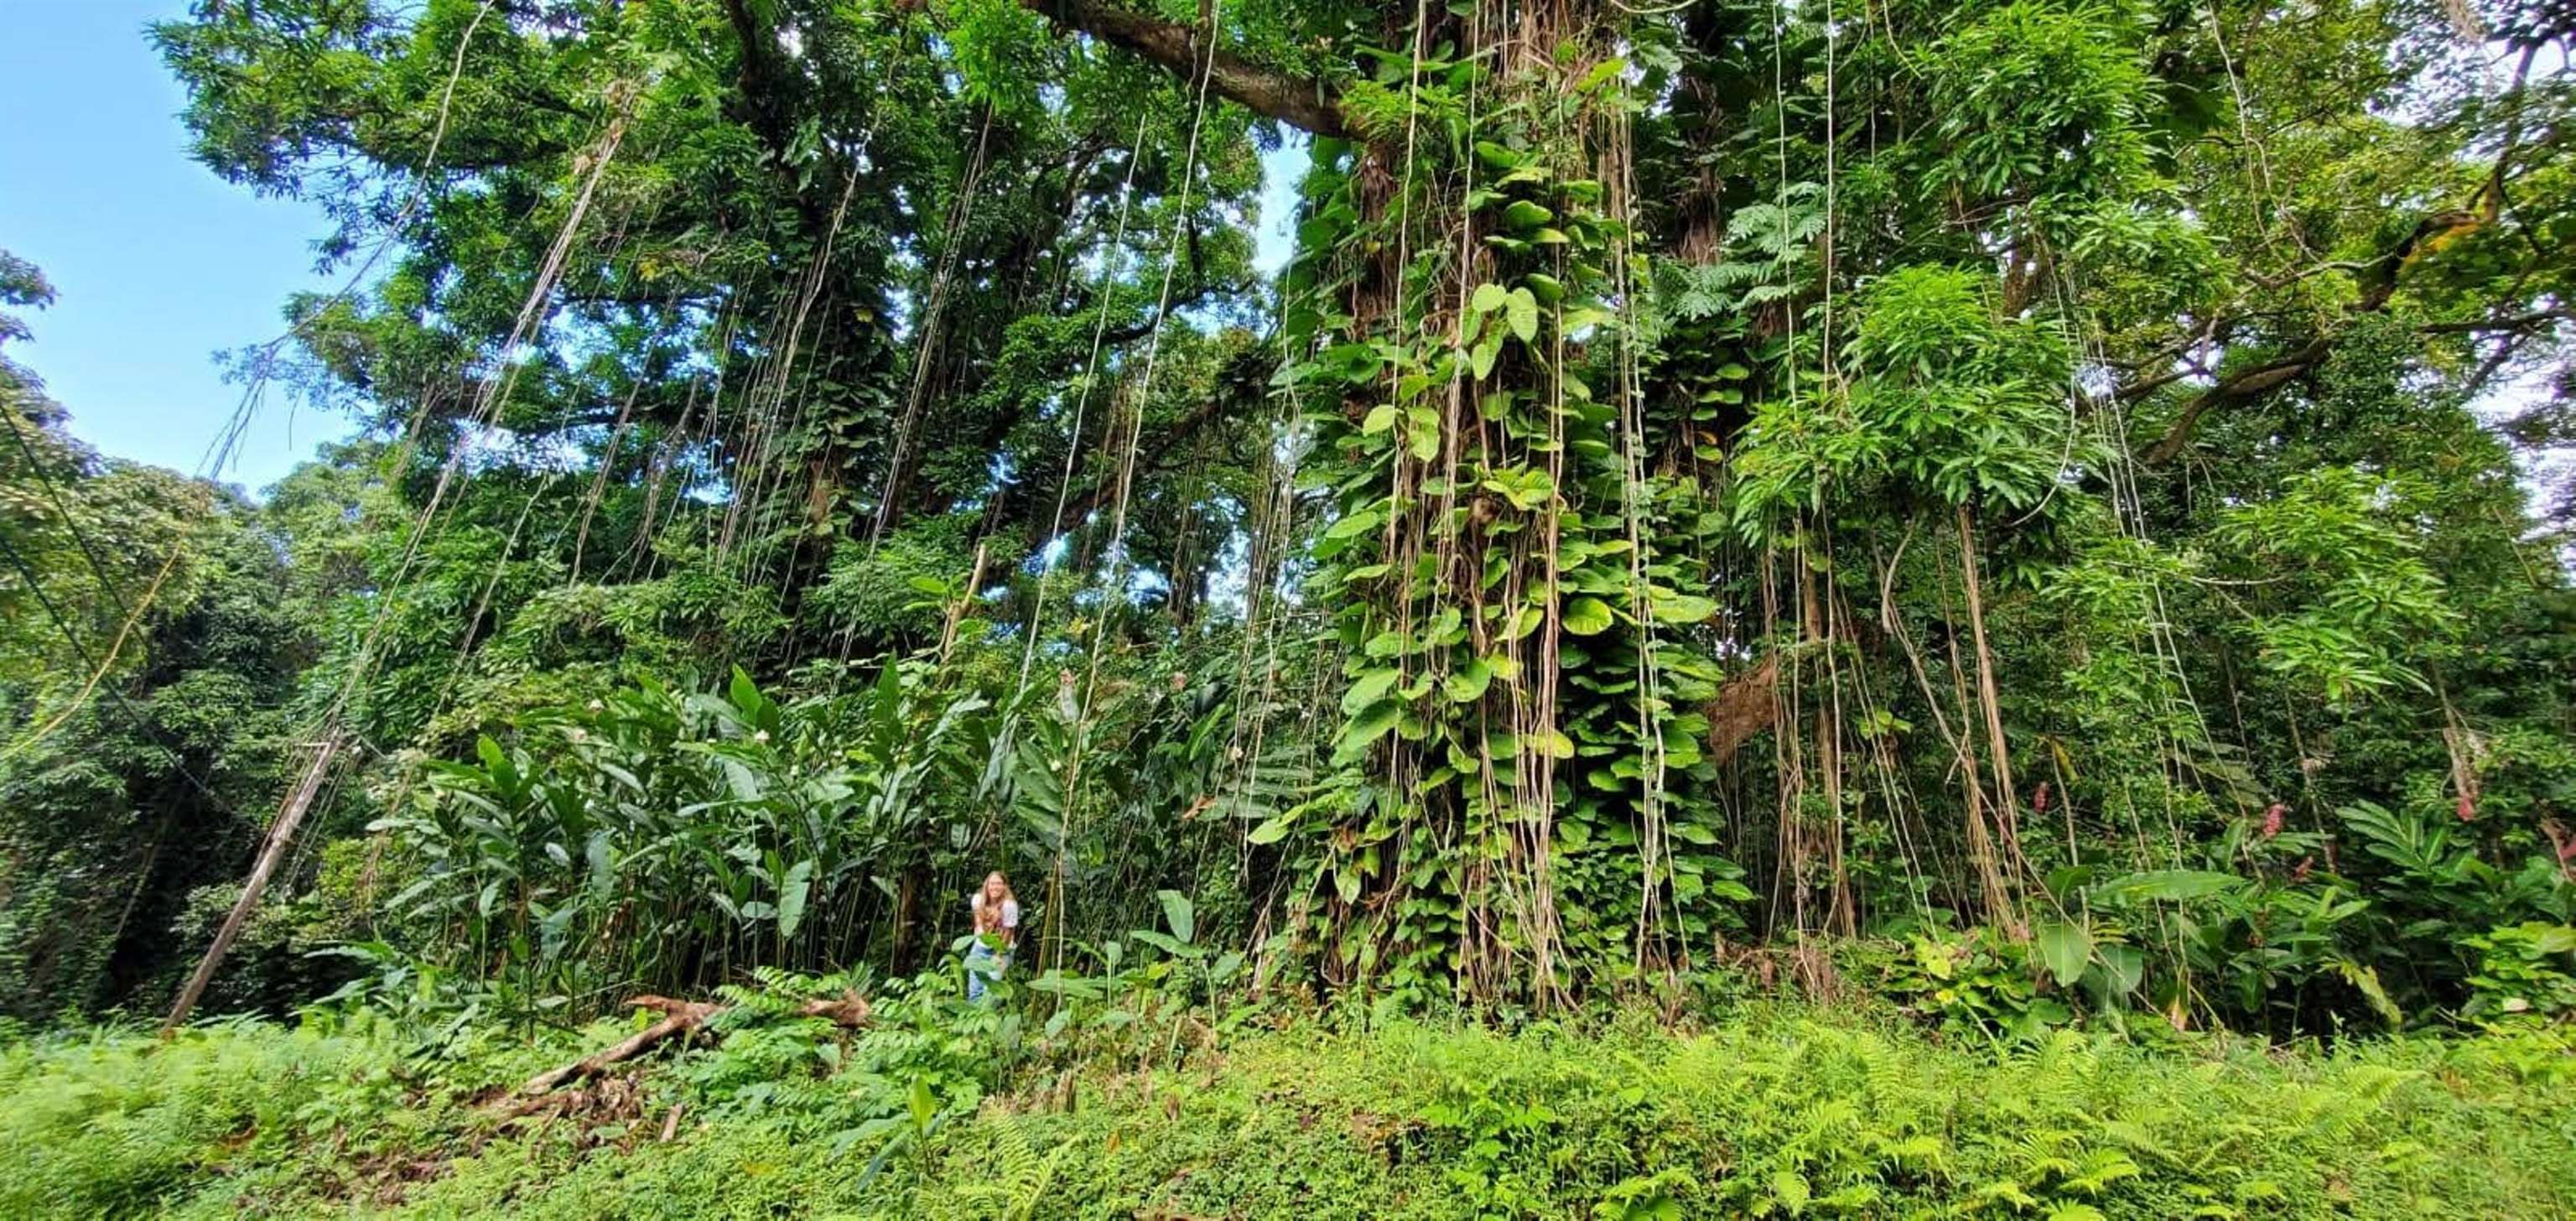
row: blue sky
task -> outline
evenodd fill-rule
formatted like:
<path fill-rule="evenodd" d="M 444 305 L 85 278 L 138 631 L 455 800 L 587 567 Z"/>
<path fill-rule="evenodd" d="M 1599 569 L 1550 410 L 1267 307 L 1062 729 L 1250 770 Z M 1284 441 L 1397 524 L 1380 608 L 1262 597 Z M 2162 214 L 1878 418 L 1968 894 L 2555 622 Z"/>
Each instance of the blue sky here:
<path fill-rule="evenodd" d="M 338 280 L 316 274 L 313 242 L 330 228 L 318 209 L 299 201 L 264 198 L 225 182 L 189 158 L 178 114 L 186 99 L 142 34 L 148 21 L 184 15 L 186 0 L 0 0 L 0 175 L 0 246 L 41 266 L 58 291 L 56 305 L 29 317 L 35 340 L 9 349 L 13 358 L 36 371 L 71 416 L 71 431 L 109 454 L 196 474 L 242 399 L 241 387 L 225 383 L 217 355 L 274 338 L 283 330 L 282 306 L 295 291 L 338 289 Z M 284 475 L 319 444 L 350 432 L 348 419 L 295 408 L 283 392 L 267 395 L 219 477 L 255 492 Z M 1268 158 L 1260 263 L 1273 270 L 1286 258 L 1296 178 L 1306 161 L 1301 140 Z"/>
<path fill-rule="evenodd" d="M 141 33 L 147 21 L 184 14 L 186 0 L 0 0 L 0 171 L 0 246 L 40 265 L 58 290 L 56 306 L 29 316 L 34 342 L 11 345 L 11 356 L 44 377 L 50 394 L 72 412 L 72 432 L 108 453 L 188 472 L 198 472 L 211 442 L 242 400 L 240 387 L 225 384 L 214 354 L 271 339 L 283 329 L 280 310 L 293 291 L 337 286 L 314 274 L 311 241 L 328 230 L 317 209 L 294 201 L 258 198 L 190 161 L 177 114 L 185 99 Z M 221 477 L 256 490 L 277 479 L 321 442 L 349 431 L 345 419 L 290 409 L 283 394 L 270 394 Z"/>

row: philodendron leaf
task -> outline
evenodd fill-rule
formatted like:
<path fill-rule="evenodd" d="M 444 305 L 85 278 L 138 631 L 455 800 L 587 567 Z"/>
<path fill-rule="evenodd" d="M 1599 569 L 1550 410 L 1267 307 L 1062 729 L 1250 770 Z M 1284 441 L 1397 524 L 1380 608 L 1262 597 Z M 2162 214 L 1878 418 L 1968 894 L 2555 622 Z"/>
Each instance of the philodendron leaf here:
<path fill-rule="evenodd" d="M 1341 518 L 1325 531 L 1324 537 L 1332 539 L 1347 538 L 1362 534 L 1374 529 L 1382 522 L 1383 516 L 1374 508 L 1364 509 Z"/>
<path fill-rule="evenodd" d="M 1489 687 L 1493 672 L 1489 663 L 1480 657 L 1471 661 L 1459 671 L 1448 676 L 1444 683 L 1444 691 L 1448 698 L 1454 703 L 1469 703 L 1481 698 Z"/>
<path fill-rule="evenodd" d="M 1334 757 L 1337 763 L 1347 763 L 1359 759 L 1369 746 L 1396 726 L 1403 714 L 1403 705 L 1390 700 L 1381 702 L 1355 717 L 1342 731 L 1337 741 Z"/>
<path fill-rule="evenodd" d="M 1385 697 L 1392 689 L 1401 676 L 1397 670 L 1390 668 L 1369 671 L 1362 674 L 1345 694 L 1342 705 L 1345 714 L 1356 714 Z"/>
<path fill-rule="evenodd" d="M 1508 323 L 1514 335 L 1525 344 L 1534 343 L 1537 333 L 1538 303 L 1531 290 L 1525 287 L 1512 290 L 1505 302 Z"/>
<path fill-rule="evenodd" d="M 1656 622 L 1671 625 L 1688 625 L 1706 621 L 1716 613 L 1717 605 L 1713 599 L 1695 595 L 1676 595 L 1657 599 L 1653 603 L 1652 612 Z"/>
<path fill-rule="evenodd" d="M 1572 740 L 1563 733 L 1553 729 L 1541 729 L 1521 736 L 1520 741 L 1538 753 L 1560 760 L 1571 759 L 1576 751 Z"/>
<path fill-rule="evenodd" d="M 1614 623 L 1610 607 L 1599 598 L 1586 595 L 1577 597 L 1567 603 L 1560 620 L 1566 632 L 1581 636 L 1595 635 L 1607 630 Z"/>

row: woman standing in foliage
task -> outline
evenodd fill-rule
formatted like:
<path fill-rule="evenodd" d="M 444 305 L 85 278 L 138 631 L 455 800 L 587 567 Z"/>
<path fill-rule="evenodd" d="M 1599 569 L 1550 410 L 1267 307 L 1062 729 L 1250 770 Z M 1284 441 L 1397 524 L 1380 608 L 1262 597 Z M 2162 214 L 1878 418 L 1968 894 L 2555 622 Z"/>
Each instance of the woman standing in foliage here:
<path fill-rule="evenodd" d="M 1019 920 L 1019 905 L 1005 877 L 1000 871 L 991 872 L 970 899 L 975 942 L 967 957 L 969 999 L 981 1001 L 985 993 L 988 979 L 998 979 L 1007 967 Z"/>

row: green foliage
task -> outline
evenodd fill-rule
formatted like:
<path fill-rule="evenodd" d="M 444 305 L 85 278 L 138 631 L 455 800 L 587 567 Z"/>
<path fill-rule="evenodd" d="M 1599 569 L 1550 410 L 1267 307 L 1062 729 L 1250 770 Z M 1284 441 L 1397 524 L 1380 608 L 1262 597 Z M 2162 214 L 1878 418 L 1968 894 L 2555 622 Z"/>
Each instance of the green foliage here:
<path fill-rule="evenodd" d="M 2543 1020 L 2576 1010 L 2576 926 L 2528 921 L 2518 925 L 2498 927 L 2486 934 L 2461 938 L 2461 945 L 2479 953 L 2478 974 L 2469 978 L 2473 996 L 2462 1012 L 2467 1018 L 2491 1020 Z"/>
<path fill-rule="evenodd" d="M 1976 9 L 1931 51 L 1929 106 L 1943 117 L 1923 151 L 1933 188 L 1954 185 L 1983 198 L 2026 194 L 2039 212 L 2098 197 L 2119 197 L 2149 188 L 2146 102 L 2155 96 L 2133 14 L 2115 5 L 2012 3 Z"/>
<path fill-rule="evenodd" d="M 36 264 L 0 249 L 0 305 L 48 307 L 55 299 L 55 291 Z M 25 322 L 14 314 L 0 314 L 0 343 L 25 340 L 30 336 Z M 24 381 L 24 372 L 13 367 L 7 371 L 12 380 Z"/>
<path fill-rule="evenodd" d="M 2049 1030 L 2235 1027 L 2286 1037 L 2556 1012 L 2576 860 L 2575 614 L 2546 450 L 2563 439 L 2576 228 L 2566 31 L 2523 13 L 2247 4 L 2186 13 L 2068 0 L 1799 5 L 1012 4 L 1003 0 L 559 0 L 542 5 L 283 0 L 203 5 L 153 28 L 200 160 L 237 184 L 321 201 L 357 292 L 290 303 L 292 341 L 243 355 L 244 374 L 353 414 L 364 433 L 252 500 L 82 450 L 29 370 L 0 357 L 11 434 L 0 457 L 0 1011 L 34 1017 L 153 1001 L 209 927 L 317 729 L 356 741 L 212 1003 L 279 1011 L 330 987 L 421 1018 L 580 1021 L 642 987 L 702 994 L 774 970 L 942 971 L 958 893 L 995 866 L 1023 880 L 1032 929 L 1008 990 L 1142 1066 L 1178 1064 L 1182 1024 L 1240 1025 L 1239 984 L 1503 1018 L 1787 960 L 1810 989 L 1838 956 L 1949 1036 L 2040 1045 Z M 1638 1166 L 1569 1200 L 1526 1163 L 1564 1134 L 1541 1090 L 1450 1099 L 1461 1210 L 1869 1211 L 1861 1173 L 1785 1155 L 1733 1178 Z M 2044 1168 L 1989 1182 L 1979 1205 L 2102 1215 L 2147 1159 L 2039 1141 Z M 1281 123 L 1314 128 L 1286 269 L 1256 270 L 1263 161 Z M 1011 1128 L 987 1211 L 1023 1211 L 1081 1165 L 1052 1134 Z M 830 1069 L 822 1053 L 763 1027 L 716 1094 Z M 902 1085 L 849 1125 L 906 1133 L 916 1170 L 954 1107 Z M 53 290 L 24 260 L 0 255 L 0 305 L 43 307 Z M 2218 1188 L 2174 1212 L 2270 1207 Z"/>
<path fill-rule="evenodd" d="M 298 675 L 313 653 L 313 637 L 277 596 L 290 578 L 277 553 L 277 529 L 265 513 L 226 488 L 104 458 L 67 434 L 64 413 L 12 364 L 0 368 L 0 522 L 0 780 L 0 1014 L 39 1020 L 163 1000 L 188 952 L 170 936 L 194 889 L 235 881 L 290 765 Z M 310 980 L 281 997 L 247 989 L 258 1000 L 291 1002 L 309 996 Z"/>
<path fill-rule="evenodd" d="M 1439 139 L 1410 146 L 1406 170 L 1417 196 L 1370 216 L 1368 152 L 1324 160 L 1309 180 L 1302 260 L 1288 274 L 1290 336 L 1304 351 L 1280 376 L 1343 466 L 1315 482 L 1332 490 L 1334 515 L 1315 541 L 1316 593 L 1331 599 L 1346 680 L 1332 760 L 1357 775 L 1264 827 L 1263 835 L 1297 834 L 1309 906 L 1291 947 L 1328 981 L 1368 981 L 1401 997 L 1516 998 L 1544 1005 L 1575 983 L 1628 977 L 1735 928 L 1743 871 L 1716 848 L 1715 770 L 1700 747 L 1718 669 L 1706 651 L 1717 610 L 1703 541 L 1717 521 L 1702 484 L 1647 468 L 1648 437 L 1633 434 L 1636 320 L 1622 301 L 1635 234 L 1609 206 L 1579 131 L 1636 107 L 1614 60 L 1571 46 L 1558 69 L 1500 72 L 1439 52 L 1416 66 L 1386 58 L 1360 121 L 1390 131 L 1427 123 Z M 1458 250 L 1432 227 L 1450 211 L 1474 217 L 1483 250 Z M 1373 313 L 1341 303 L 1393 276 L 1396 308 Z M 1403 267 L 1377 267 L 1360 252 L 1413 245 Z M 1563 903 L 1514 901 L 1534 884 L 1548 887 Z M 1551 79 L 1581 60 L 1580 79 Z"/>
<path fill-rule="evenodd" d="M 478 1091 L 514 1083 L 546 1059 L 606 1044 L 632 1028 L 610 1022 L 539 1048 L 471 1033 L 428 1056 L 385 1021 L 207 1026 L 167 1044 L 111 1031 L 17 1043 L 0 1052 L 0 1201 L 14 1217 L 326 1215 L 589 1217 L 606 1215 L 1073 1216 L 1144 1211 L 1369 1217 L 1867 1215 L 2005 1208 L 2053 1216 L 2488 1216 L 2566 1207 L 2576 1199 L 2563 1159 L 2567 1037 L 2538 1027 L 2443 1042 L 2384 1040 L 2284 1053 L 2219 1038 L 2164 1051 L 2063 1032 L 1999 1053 L 1795 1009 L 1759 1008 L 1695 1033 L 1663 1033 L 1642 1016 L 1508 1034 L 1391 1023 L 1363 1032 L 1296 1023 L 1150 1068 L 1088 1050 L 1090 1036 L 1072 1032 L 1010 1053 L 950 989 L 900 982 L 878 990 L 875 1024 L 855 1033 L 791 1015 L 798 1001 L 857 981 L 771 975 L 760 988 L 734 990 L 715 1036 L 553 1120 L 489 1129 L 470 1107 Z"/>
<path fill-rule="evenodd" d="M 7 1097 L 8 1158 L 0 1169 L 0 1208 L 21 1217 L 120 1217 L 158 1215 L 206 1187 L 199 1178 L 220 1165 L 287 1161 L 336 1143 L 352 1158 L 406 1148 L 457 1119 L 456 1098 L 487 1074 L 504 1073 L 525 1057 L 499 1052 L 424 1093 L 394 1028 L 378 1020 L 289 1029 L 250 1021 L 187 1030 L 166 1044 L 127 1032 L 97 1031 L 53 1035 L 0 1048 L 0 1089 Z M 218 1207 L 208 1191 L 207 1214 Z"/>
<path fill-rule="evenodd" d="M 2428 488 L 2374 481 L 2358 470 L 2323 468 L 2295 475 L 2279 498 L 2222 511 L 2212 539 L 2244 557 L 2240 572 L 2269 574 L 2265 602 L 2289 602 L 2297 610 L 2249 617 L 2239 629 L 2254 640 L 2261 663 L 2339 706 L 2403 682 L 2421 689 L 2427 681 L 2399 658 L 2431 655 L 2460 621 L 2437 576 L 2419 557 L 2421 538 L 2401 525 L 2423 514 Z"/>
<path fill-rule="evenodd" d="M 822 579 L 807 595 L 802 612 L 817 626 L 838 633 L 856 645 L 869 650 L 915 648 L 936 644 L 947 612 L 960 591 L 951 588 L 973 563 L 972 521 L 950 518 L 912 525 L 876 548 L 845 542 Z"/>
<path fill-rule="evenodd" d="M 1921 934 L 1877 963 L 1876 988 L 1899 1005 L 1916 1009 L 1950 1035 L 1969 1038 L 2003 1035 L 2029 1040 L 2069 1021 L 2073 1013 L 2064 1001 L 2038 993 L 2046 979 L 2063 988 L 2082 975 L 2091 947 L 2079 953 L 2066 946 L 2066 933 L 2040 932 L 2038 971 L 2013 947 L 2003 945 L 1990 933 L 1967 935 Z"/>
<path fill-rule="evenodd" d="M 890 664 L 863 694 L 780 703 L 739 671 L 724 694 L 686 695 L 655 685 L 616 691 L 586 707 L 540 713 L 513 747 L 483 737 L 473 765 L 432 761 L 414 795 L 376 821 L 416 879 L 387 902 L 395 918 L 419 931 L 431 960 L 507 986 L 513 1009 L 553 1009 L 629 986 L 678 991 L 724 979 L 732 964 L 843 961 L 868 944 L 925 871 L 974 868 L 957 850 L 977 832 L 977 810 L 995 795 L 976 787 L 994 732 L 980 697 L 938 688 L 928 666 Z"/>
<path fill-rule="evenodd" d="M 1775 401 L 1758 407 L 1737 457 L 1734 514 L 1744 529 L 1777 528 L 1790 512 L 1840 511 L 1854 501 L 1903 504 L 1912 499 L 1950 506 L 1980 504 L 2026 516 L 2045 510 L 2070 468 L 2097 456 L 2077 439 L 2062 400 L 2070 363 L 2061 338 L 2039 324 L 1995 317 L 1987 277 L 1944 268 L 1915 267 L 1899 270 L 1871 285 L 1859 300 L 1843 356 L 1850 387 L 1822 391 L 1816 400 Z"/>

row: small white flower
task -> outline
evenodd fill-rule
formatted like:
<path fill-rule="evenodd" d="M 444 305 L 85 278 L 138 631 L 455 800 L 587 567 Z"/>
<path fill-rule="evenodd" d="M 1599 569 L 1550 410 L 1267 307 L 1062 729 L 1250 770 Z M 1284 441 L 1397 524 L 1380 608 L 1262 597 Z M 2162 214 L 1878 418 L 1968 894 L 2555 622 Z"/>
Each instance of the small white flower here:
<path fill-rule="evenodd" d="M 752 739 L 757 743 L 767 743 L 770 739 L 770 734 L 765 730 L 755 731 Z"/>
<path fill-rule="evenodd" d="M 587 703 L 588 710 L 594 713 L 600 712 L 604 710 L 604 705 L 603 701 L 594 698 Z"/>
<path fill-rule="evenodd" d="M 571 730 L 571 739 L 576 743 L 586 741 L 587 736 L 586 731 L 577 727 Z"/>

